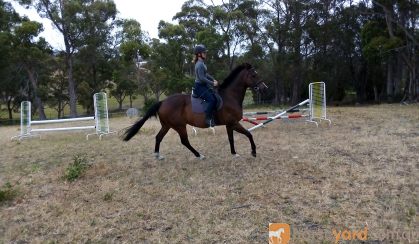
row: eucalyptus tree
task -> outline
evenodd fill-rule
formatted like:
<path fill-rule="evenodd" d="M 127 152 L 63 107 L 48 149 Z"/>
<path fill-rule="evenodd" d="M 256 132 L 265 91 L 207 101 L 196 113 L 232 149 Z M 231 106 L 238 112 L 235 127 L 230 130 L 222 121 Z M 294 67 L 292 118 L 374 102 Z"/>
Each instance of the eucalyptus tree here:
<path fill-rule="evenodd" d="M 110 62 L 114 55 L 113 44 L 113 38 L 112 34 L 115 26 L 117 10 L 114 2 L 104 1 L 93 1 L 88 5 L 84 5 L 84 10 L 81 14 L 80 18 L 84 20 L 81 27 L 83 31 L 79 37 L 80 43 L 78 51 L 75 55 L 74 70 L 74 76 L 77 80 L 79 84 L 77 91 L 79 103 L 83 105 L 89 113 L 93 111 L 93 101 L 92 97 L 94 93 L 104 91 L 112 77 L 112 65 Z"/>
<path fill-rule="evenodd" d="M 248 44 L 253 45 L 257 39 L 258 23 L 258 7 L 261 1 L 247 0 L 237 0 L 223 1 L 220 5 L 213 1 L 195 0 L 188 0 L 182 7 L 181 11 L 174 16 L 174 19 L 178 20 L 180 24 L 184 25 L 190 37 L 194 44 L 201 42 L 207 45 L 209 50 L 218 57 L 223 57 L 218 62 L 224 61 L 229 71 L 233 68 L 236 58 L 246 49 Z"/>
<path fill-rule="evenodd" d="M 238 0 L 231 0 L 233 1 L 224 2 L 218 6 L 211 0 L 212 4 L 209 4 L 208 8 L 211 14 L 210 24 L 214 26 L 220 34 L 224 43 L 225 47 L 225 54 L 228 60 L 227 65 L 230 71 L 233 68 L 236 56 L 240 48 L 240 44 L 245 40 L 244 34 L 237 28 L 241 20 L 245 18 L 244 14 L 239 8 L 242 1 Z"/>
<path fill-rule="evenodd" d="M 44 110 L 44 103 L 42 98 L 46 98 L 46 89 L 48 80 L 50 70 L 49 69 L 47 63 L 52 54 L 51 48 L 42 36 L 39 40 L 35 40 L 43 29 L 42 24 L 32 21 L 24 20 L 20 25 L 15 28 L 13 41 L 14 55 L 14 63 L 18 65 L 26 74 L 28 80 L 29 80 L 32 87 L 32 94 L 35 107 L 41 120 L 46 119 L 46 116 Z"/>
<path fill-rule="evenodd" d="M 115 97 L 119 103 L 119 108 L 122 109 L 122 103 L 128 95 L 130 102 L 130 107 L 132 107 L 132 101 L 135 95 L 136 94 L 141 93 L 147 95 L 148 91 L 141 76 L 137 75 L 141 73 L 140 63 L 150 56 L 150 46 L 147 44 L 148 36 L 142 31 L 140 23 L 133 19 L 121 19 L 116 22 L 117 26 L 117 31 L 115 37 L 115 41 L 119 51 L 113 62 L 113 71 L 111 91 L 111 95 Z"/>
<path fill-rule="evenodd" d="M 309 75 L 304 78 L 307 83 L 311 81 L 323 81 L 327 83 L 329 93 L 328 99 L 342 100 L 345 95 L 345 85 L 353 80 L 349 71 L 349 61 L 353 54 L 355 41 L 353 31 L 358 29 L 352 22 L 358 20 L 350 15 L 355 12 L 345 11 L 351 7 L 345 7 L 346 0 L 339 0 L 337 1 L 315 1 L 310 4 L 310 9 L 311 13 L 308 17 L 304 28 L 305 36 L 303 42 L 303 56 L 306 64 L 305 68 Z"/>
<path fill-rule="evenodd" d="M 14 64 L 10 62 L 13 56 L 13 46 L 12 48 L 13 41 L 12 30 L 21 20 L 20 16 L 15 11 L 10 3 L 0 0 L 0 67 L 0 77 L 2 77 L 0 80 L 0 103 L 5 103 L 7 107 L 8 111 L 8 115 L 9 119 L 12 119 L 12 114 L 13 102 L 19 94 L 19 90 L 20 84 L 13 78 L 12 74 L 15 69 Z"/>
<path fill-rule="evenodd" d="M 191 41 L 188 37 L 184 26 L 180 24 L 172 24 L 161 20 L 158 26 L 159 37 L 162 41 L 154 40 L 152 44 L 152 56 L 151 54 L 152 65 L 154 65 L 153 70 L 159 70 L 160 75 L 158 77 L 162 78 L 167 77 L 167 81 L 160 81 L 165 84 L 166 90 L 169 94 L 182 92 L 190 89 L 192 85 L 192 79 L 186 76 L 187 70 L 186 64 L 193 58 L 188 47 L 191 45 Z"/>
<path fill-rule="evenodd" d="M 104 5 L 107 7 L 115 9 L 115 5 L 113 1 L 97 0 L 99 1 L 91 0 L 86 1 L 78 0 L 19 0 L 20 3 L 25 6 L 33 6 L 37 10 L 41 17 L 49 19 L 57 30 L 62 34 L 64 45 L 65 59 L 68 83 L 68 87 L 70 114 L 72 117 L 77 116 L 77 95 L 76 91 L 77 87 L 77 83 L 74 77 L 73 71 L 74 65 L 74 55 L 81 47 L 85 46 L 86 39 L 79 37 L 86 36 L 90 30 L 85 22 L 89 20 L 89 16 L 93 17 L 90 20 L 100 20 L 102 23 L 94 22 L 97 24 L 105 23 L 114 16 L 108 13 L 100 7 L 96 10 L 94 6 Z M 88 12 L 93 10 L 93 13 Z M 93 14 L 98 16 L 91 16 Z"/>
<path fill-rule="evenodd" d="M 368 55 L 379 56 L 379 59 L 388 67 L 385 67 L 386 73 L 386 88 L 384 92 L 389 100 L 391 100 L 404 90 L 404 92 L 402 100 L 416 100 L 419 95 L 419 82 L 417 77 L 419 49 L 419 38 L 417 26 L 419 17 L 418 12 L 419 4 L 417 1 L 405 0 L 394 1 L 372 0 L 370 11 L 371 18 L 366 28 L 368 28 L 374 25 L 380 29 L 374 36 L 371 36 L 369 40 L 365 40 L 365 50 Z M 406 70 L 407 75 L 403 74 L 403 70 Z"/>
<path fill-rule="evenodd" d="M 312 6 L 313 2 L 309 0 L 300 1 L 282 0 L 269 0 L 264 2 L 271 21 L 266 23 L 266 33 L 267 37 L 265 41 L 270 52 L 273 65 L 274 72 L 276 76 L 275 87 L 277 94 L 274 99 L 278 102 L 286 100 L 290 96 L 291 103 L 295 104 L 299 101 L 304 80 L 306 75 L 306 65 L 304 62 L 305 49 L 307 39 L 306 26 L 309 17 L 312 13 Z"/>
<path fill-rule="evenodd" d="M 50 67 L 51 71 L 48 82 L 47 91 L 48 99 L 47 97 L 46 103 L 49 107 L 57 111 L 57 118 L 61 118 L 65 115 L 64 112 L 66 106 L 68 106 L 69 99 L 68 94 L 68 88 L 67 90 L 68 83 L 66 79 L 65 64 L 63 61 L 65 55 L 61 53 L 56 53 L 48 62 L 48 66 Z"/>
<path fill-rule="evenodd" d="M 335 27 L 335 31 L 331 32 L 332 36 L 331 42 L 334 48 L 329 51 L 331 53 L 329 56 L 330 60 L 328 64 L 330 68 L 336 66 L 334 76 L 328 79 L 333 88 L 329 94 L 329 98 L 338 100 L 345 96 L 347 91 L 351 92 L 355 91 L 357 102 L 365 102 L 367 93 L 367 85 L 365 81 L 367 80 L 366 63 L 367 62 L 365 56 L 362 51 L 362 46 L 361 29 L 367 20 L 361 13 L 366 11 L 366 6 L 362 4 L 353 4 L 348 6 L 339 8 L 335 11 L 333 25 Z M 327 68 L 322 73 L 327 75 Z"/>
<path fill-rule="evenodd" d="M 402 99 L 414 100 L 417 96 L 414 88 L 417 81 L 416 75 L 417 65 L 417 38 L 414 37 L 417 32 L 417 22 L 418 18 L 417 11 L 418 5 L 417 1 L 402 0 L 398 1 L 388 1 L 382 0 L 372 1 L 367 0 L 363 1 L 330 1 L 331 10 L 327 12 L 329 27 L 324 24 L 318 26 L 324 30 L 317 32 L 310 32 L 317 44 L 322 42 L 327 45 L 315 45 L 321 47 L 316 52 L 316 63 L 326 65 L 319 70 L 323 70 L 323 77 L 331 77 L 330 87 L 335 100 L 341 100 L 346 90 L 356 90 L 357 100 L 361 102 L 369 100 L 380 101 L 386 98 L 389 102 Z M 327 59 L 322 55 L 326 49 Z M 323 7 L 326 2 L 320 3 Z M 324 20 L 318 22 L 324 23 Z"/>
<path fill-rule="evenodd" d="M 207 64 L 210 70 L 219 70 L 223 68 L 215 67 L 219 58 L 223 52 L 223 42 L 221 36 L 218 34 L 216 29 L 210 23 L 210 18 L 211 14 L 207 8 L 207 5 L 202 2 L 204 1 L 188 0 L 182 6 L 181 11 L 176 14 L 173 19 L 178 21 L 179 25 L 183 26 L 185 30 L 188 42 L 184 43 L 184 47 L 188 49 L 190 56 L 185 65 L 185 71 L 188 72 L 190 76 L 194 76 L 194 65 L 192 61 L 194 46 L 198 44 L 205 44 L 208 50 L 209 50 Z"/>
<path fill-rule="evenodd" d="M 39 114 L 40 119 L 46 119 L 44 111 L 43 103 L 41 98 L 44 93 L 41 84 L 46 83 L 47 71 L 48 69 L 45 63 L 51 53 L 51 49 L 43 38 L 36 40 L 43 29 L 41 23 L 30 21 L 25 17 L 18 16 L 10 5 L 2 2 L 0 4 L 2 13 L 0 20 L 1 29 L 0 36 L 0 40 L 1 44 L 0 51 L 2 58 L 0 65 L 2 76 L 1 86 L 4 90 L 3 95 L 7 103 L 9 111 L 9 118 L 11 118 L 11 111 L 12 103 L 15 97 L 19 96 L 23 99 L 29 100 L 33 99 L 35 107 Z"/>
<path fill-rule="evenodd" d="M 118 107 L 119 110 L 122 110 L 122 106 L 123 102 L 127 96 L 130 98 L 130 107 L 132 107 L 132 98 L 134 94 L 138 87 L 138 85 L 135 81 L 135 80 L 130 77 L 135 70 L 131 71 L 133 72 L 129 74 L 123 73 L 119 73 L 115 70 L 113 74 L 112 81 L 116 81 L 116 82 L 111 83 L 110 87 L 111 89 L 110 93 L 117 101 L 119 106 Z"/>

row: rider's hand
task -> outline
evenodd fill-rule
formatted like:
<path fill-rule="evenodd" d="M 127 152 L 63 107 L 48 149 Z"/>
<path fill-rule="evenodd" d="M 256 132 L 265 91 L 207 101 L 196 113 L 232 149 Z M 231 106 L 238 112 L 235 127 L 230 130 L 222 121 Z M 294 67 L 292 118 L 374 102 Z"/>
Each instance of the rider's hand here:
<path fill-rule="evenodd" d="M 214 86 L 218 86 L 218 81 L 216 80 L 213 81 Z"/>

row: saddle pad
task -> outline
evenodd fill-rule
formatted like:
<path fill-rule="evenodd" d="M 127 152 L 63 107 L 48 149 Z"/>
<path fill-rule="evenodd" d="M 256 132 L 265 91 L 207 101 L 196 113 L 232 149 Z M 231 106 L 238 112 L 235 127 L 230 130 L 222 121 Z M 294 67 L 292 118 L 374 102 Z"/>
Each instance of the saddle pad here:
<path fill-rule="evenodd" d="M 195 113 L 205 113 L 205 110 L 207 106 L 207 104 L 204 100 L 200 98 L 196 98 L 191 95 L 192 112 Z M 222 98 L 216 93 L 215 94 L 215 95 L 217 99 L 217 110 L 219 110 L 222 108 L 223 104 Z"/>

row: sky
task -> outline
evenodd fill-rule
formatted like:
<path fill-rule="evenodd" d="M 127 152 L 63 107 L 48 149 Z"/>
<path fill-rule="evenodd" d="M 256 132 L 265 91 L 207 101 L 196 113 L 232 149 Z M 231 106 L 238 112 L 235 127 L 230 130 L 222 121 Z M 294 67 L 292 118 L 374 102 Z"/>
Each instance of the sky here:
<path fill-rule="evenodd" d="M 161 19 L 167 22 L 173 22 L 172 19 L 175 14 L 181 10 L 181 7 L 186 0 L 114 0 L 116 7 L 119 12 L 119 17 L 126 19 L 130 18 L 135 19 L 141 24 L 142 30 L 148 32 L 151 38 L 158 38 L 157 26 Z M 54 30 L 50 21 L 40 17 L 34 9 L 25 9 L 15 2 L 9 1 L 20 15 L 25 15 L 29 17 L 29 19 L 41 22 L 44 26 L 44 31 L 40 34 L 56 49 L 63 50 L 64 48 L 62 37 L 57 30 Z"/>

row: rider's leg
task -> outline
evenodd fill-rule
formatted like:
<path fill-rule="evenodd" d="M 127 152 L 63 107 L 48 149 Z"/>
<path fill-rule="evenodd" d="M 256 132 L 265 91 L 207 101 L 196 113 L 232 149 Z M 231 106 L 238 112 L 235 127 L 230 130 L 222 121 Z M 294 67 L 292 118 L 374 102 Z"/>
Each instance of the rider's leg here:
<path fill-rule="evenodd" d="M 205 120 L 208 127 L 209 126 L 210 127 L 214 125 L 214 123 L 212 119 L 213 117 L 213 112 L 215 108 L 217 100 L 212 90 L 210 89 L 204 84 L 195 83 L 194 90 L 194 91 L 198 96 L 206 101 L 207 105 L 205 112 L 206 118 Z"/>
<path fill-rule="evenodd" d="M 207 107 L 205 112 L 206 116 L 206 123 L 209 127 L 213 127 L 215 125 L 213 117 L 213 113 L 215 109 L 217 100 L 216 99 L 215 95 L 213 93 L 209 93 L 208 96 L 206 96 Z"/>

